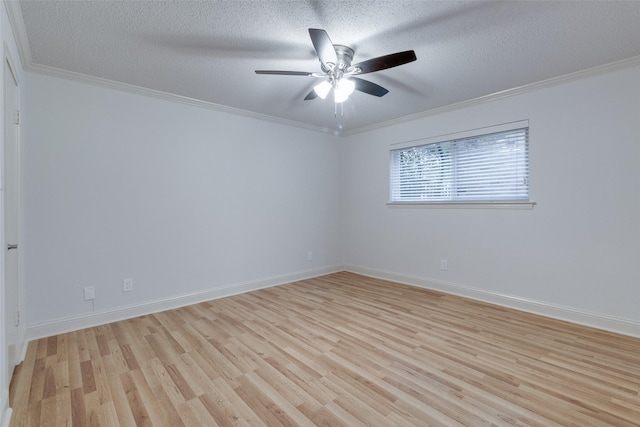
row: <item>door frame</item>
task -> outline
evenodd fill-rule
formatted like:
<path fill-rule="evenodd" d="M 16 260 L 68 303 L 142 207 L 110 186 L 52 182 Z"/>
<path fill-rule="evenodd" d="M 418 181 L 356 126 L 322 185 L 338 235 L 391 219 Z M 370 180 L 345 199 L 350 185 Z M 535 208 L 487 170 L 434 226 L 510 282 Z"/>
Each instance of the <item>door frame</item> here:
<path fill-rule="evenodd" d="M 18 122 L 15 131 L 16 155 L 16 215 L 17 241 L 12 243 L 18 244 L 17 255 L 17 262 L 15 298 L 15 305 L 9 308 L 19 313 L 19 322 L 14 331 L 15 337 L 15 348 L 11 359 L 8 350 L 8 341 L 4 343 L 7 367 L 11 365 L 17 365 L 25 358 L 26 347 L 24 341 L 24 292 L 21 279 L 22 278 L 21 215 L 20 216 L 22 202 L 21 193 L 21 127 Z M 7 104 L 6 95 L 5 78 L 4 74 L 6 65 L 15 84 L 15 109 L 21 112 L 20 97 L 20 80 L 8 47 L 5 41 L 3 48 L 3 86 L 2 91 L 3 113 Z M 6 182 L 2 182 L 2 191 L 2 219 L 1 223 L 2 231 L 3 255 L 7 244 L 5 233 L 5 219 L 4 200 L 6 193 Z M 5 160 L 4 156 L 5 150 L 5 128 L 15 123 L 3 123 L 2 148 L 2 166 L 4 179 Z M 4 264 L 5 256 L 2 258 L 2 291 L 6 296 L 6 285 L 5 280 L 6 268 Z M 3 311 L 7 309 L 9 301 L 3 301 Z M 5 323 L 3 333 L 6 334 L 10 325 Z"/>

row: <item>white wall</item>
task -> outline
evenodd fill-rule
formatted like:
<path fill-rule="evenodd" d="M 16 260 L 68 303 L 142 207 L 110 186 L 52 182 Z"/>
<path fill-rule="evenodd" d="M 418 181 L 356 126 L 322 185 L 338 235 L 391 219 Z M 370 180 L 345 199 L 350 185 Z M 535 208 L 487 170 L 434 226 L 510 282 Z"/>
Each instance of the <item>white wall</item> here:
<path fill-rule="evenodd" d="M 24 115 L 24 250 L 26 262 L 27 324 L 34 328 L 64 319 L 116 310 L 123 307 L 246 284 L 259 284 L 330 271 L 341 264 L 341 209 L 339 197 L 341 164 L 337 139 L 320 133 L 33 73 L 26 73 L 26 111 Z M 82 300 L 84 286 L 96 286 L 95 306 Z M 134 291 L 122 293 L 122 279 L 134 278 Z M 313 261 L 307 261 L 307 251 L 313 251 Z"/>
<path fill-rule="evenodd" d="M 457 110 L 349 137 L 345 141 L 345 264 L 352 270 L 502 302 L 528 301 L 542 306 L 566 308 L 568 312 L 583 313 L 631 322 L 640 332 L 640 92 L 640 66 L 624 69 Z M 522 119 L 530 119 L 530 157 L 531 199 L 537 203 L 533 210 L 460 209 L 401 209 L 388 207 L 388 173 L 390 144 L 508 122 Z M 440 271 L 440 259 L 448 259 L 448 271 Z"/>
<path fill-rule="evenodd" d="M 32 328 L 68 319 L 206 291 L 330 271 L 345 263 L 350 270 L 437 288 L 507 304 L 522 301 L 629 322 L 636 327 L 640 321 L 640 243 L 639 144 L 640 77 L 636 66 L 336 140 L 324 134 L 26 72 L 26 105 L 24 133 L 24 251 L 26 264 L 27 322 Z M 388 207 L 388 150 L 393 143 L 523 119 L 530 119 L 531 197 L 538 205 L 532 210 L 462 209 L 401 209 Z M 81 299 L 83 286 L 96 286 L 95 307 Z M 128 276 L 134 278 L 134 293 L 121 293 L 121 281 Z M 439 270 L 442 258 L 448 259 L 449 271 Z M 307 251 L 314 251 L 314 261 L 306 261 Z"/>

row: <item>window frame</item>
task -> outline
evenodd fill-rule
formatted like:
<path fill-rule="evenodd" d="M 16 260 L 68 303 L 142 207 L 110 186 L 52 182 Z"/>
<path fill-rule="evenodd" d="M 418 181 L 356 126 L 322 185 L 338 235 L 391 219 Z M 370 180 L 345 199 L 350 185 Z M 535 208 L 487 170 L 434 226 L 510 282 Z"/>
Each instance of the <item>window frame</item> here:
<path fill-rule="evenodd" d="M 496 125 L 472 129 L 460 132 L 449 133 L 431 137 L 423 138 L 392 144 L 389 149 L 389 159 L 388 194 L 389 200 L 386 204 L 392 208 L 490 208 L 523 209 L 533 209 L 536 203 L 531 200 L 531 189 L 529 187 L 528 200 L 481 200 L 477 201 L 467 200 L 403 201 L 395 201 L 392 199 L 393 193 L 393 155 L 394 151 L 402 149 L 446 142 L 468 138 L 479 137 L 490 134 L 526 128 L 530 131 L 529 120 L 520 120 L 517 121 Z M 528 176 L 530 180 L 530 164 L 528 164 Z M 528 150 L 527 155 L 527 162 L 529 163 L 530 154 Z"/>

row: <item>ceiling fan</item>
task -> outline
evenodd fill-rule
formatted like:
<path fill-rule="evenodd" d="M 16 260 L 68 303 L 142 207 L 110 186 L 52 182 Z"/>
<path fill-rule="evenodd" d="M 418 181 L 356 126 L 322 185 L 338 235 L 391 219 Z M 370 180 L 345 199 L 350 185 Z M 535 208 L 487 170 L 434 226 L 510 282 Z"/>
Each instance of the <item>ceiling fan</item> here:
<path fill-rule="evenodd" d="M 413 50 L 404 51 L 378 57 L 351 65 L 354 50 L 346 46 L 333 44 L 325 30 L 310 28 L 309 32 L 311 40 L 321 64 L 321 72 L 282 71 L 276 70 L 255 70 L 256 74 L 304 76 L 324 79 L 303 99 L 308 101 L 319 97 L 323 99 L 333 90 L 335 104 L 344 102 L 355 89 L 374 96 L 381 97 L 388 93 L 387 89 L 372 82 L 356 77 L 363 74 L 374 72 L 402 65 L 416 60 L 416 56 Z"/>

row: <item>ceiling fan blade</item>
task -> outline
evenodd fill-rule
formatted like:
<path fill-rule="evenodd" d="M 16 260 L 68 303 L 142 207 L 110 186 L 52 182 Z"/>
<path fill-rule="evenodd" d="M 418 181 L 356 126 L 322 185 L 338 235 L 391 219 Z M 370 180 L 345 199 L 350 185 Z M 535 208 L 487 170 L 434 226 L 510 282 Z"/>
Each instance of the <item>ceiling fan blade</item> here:
<path fill-rule="evenodd" d="M 348 70 L 348 72 L 359 69 L 360 71 L 354 74 L 363 74 L 383 70 L 405 64 L 417 60 L 414 50 L 409 50 L 378 57 L 352 65 Z"/>
<path fill-rule="evenodd" d="M 325 30 L 310 28 L 309 33 L 320 62 L 328 68 L 332 68 L 337 62 L 337 55 L 334 46 Z"/>
<path fill-rule="evenodd" d="M 356 85 L 355 84 L 355 89 L 365 93 L 379 97 L 386 95 L 389 91 L 385 88 L 369 81 L 354 77 L 350 78 L 355 81 Z"/>
<path fill-rule="evenodd" d="M 290 71 L 268 70 L 255 70 L 256 75 L 257 74 L 278 75 L 304 76 L 312 76 L 317 73 L 308 72 Z"/>
<path fill-rule="evenodd" d="M 308 95 L 304 98 L 305 102 L 307 100 L 312 100 L 316 98 L 318 96 L 315 90 L 311 90 Z"/>

